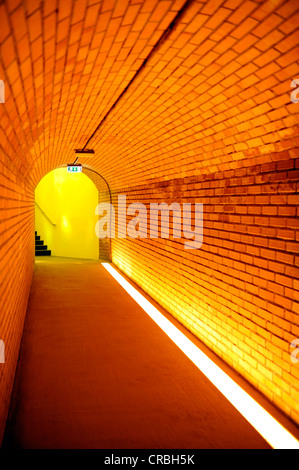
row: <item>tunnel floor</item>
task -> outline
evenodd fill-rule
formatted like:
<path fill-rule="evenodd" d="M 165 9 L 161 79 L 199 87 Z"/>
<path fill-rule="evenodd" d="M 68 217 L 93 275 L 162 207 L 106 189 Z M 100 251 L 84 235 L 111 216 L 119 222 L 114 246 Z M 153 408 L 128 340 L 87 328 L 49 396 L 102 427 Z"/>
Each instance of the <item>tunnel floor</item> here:
<path fill-rule="evenodd" d="M 40 449 L 257 449 L 270 448 L 267 443 L 123 289 L 98 262 L 55 258 L 40 258 L 36 264 L 9 415 L 3 444 L 3 448 Z"/>

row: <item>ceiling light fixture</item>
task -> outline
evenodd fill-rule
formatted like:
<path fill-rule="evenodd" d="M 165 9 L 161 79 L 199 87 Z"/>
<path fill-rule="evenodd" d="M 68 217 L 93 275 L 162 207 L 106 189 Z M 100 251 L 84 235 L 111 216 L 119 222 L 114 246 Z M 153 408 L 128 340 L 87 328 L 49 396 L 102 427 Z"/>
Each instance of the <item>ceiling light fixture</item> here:
<path fill-rule="evenodd" d="M 79 156 L 83 157 L 91 157 L 95 155 L 95 153 L 93 149 L 75 149 L 75 152 L 78 158 Z"/>

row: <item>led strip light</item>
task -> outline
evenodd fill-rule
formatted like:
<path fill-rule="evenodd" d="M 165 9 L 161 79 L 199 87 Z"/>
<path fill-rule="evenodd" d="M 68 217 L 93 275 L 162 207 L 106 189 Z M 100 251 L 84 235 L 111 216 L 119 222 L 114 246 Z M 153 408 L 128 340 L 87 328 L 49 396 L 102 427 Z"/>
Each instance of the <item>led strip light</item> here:
<path fill-rule="evenodd" d="M 273 449 L 299 449 L 299 441 L 270 414 L 237 384 L 210 359 L 190 340 L 166 318 L 145 298 L 108 263 L 102 263 L 102 265 L 127 292 L 167 335 L 229 401 L 269 444 Z"/>

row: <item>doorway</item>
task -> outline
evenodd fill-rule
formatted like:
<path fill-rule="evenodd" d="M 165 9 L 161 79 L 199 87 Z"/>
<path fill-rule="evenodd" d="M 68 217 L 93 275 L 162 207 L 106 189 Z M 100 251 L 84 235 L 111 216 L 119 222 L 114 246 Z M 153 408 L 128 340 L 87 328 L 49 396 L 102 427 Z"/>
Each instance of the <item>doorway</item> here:
<path fill-rule="evenodd" d="M 98 217 L 95 212 L 99 197 L 98 190 L 92 181 L 83 173 L 68 173 L 67 168 L 59 168 L 47 173 L 37 186 L 35 192 L 35 230 L 39 236 L 43 239 L 51 252 L 52 256 L 71 258 L 92 259 L 99 259 L 99 241 L 95 232 L 95 228 Z"/>

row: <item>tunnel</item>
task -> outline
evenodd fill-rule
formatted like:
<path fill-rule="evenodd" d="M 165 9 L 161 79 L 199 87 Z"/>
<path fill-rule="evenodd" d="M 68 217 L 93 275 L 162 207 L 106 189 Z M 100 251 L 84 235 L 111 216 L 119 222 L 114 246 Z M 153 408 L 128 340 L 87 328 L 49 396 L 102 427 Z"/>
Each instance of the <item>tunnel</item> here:
<path fill-rule="evenodd" d="M 179 448 L 299 448 L 299 295 L 298 243 L 299 125 L 299 3 L 295 0 L 5 0 L 0 3 L 0 276 L 0 440 L 3 448 Z M 87 234 L 72 252 L 66 248 L 73 242 L 51 236 L 63 227 L 63 193 L 55 207 L 53 191 L 37 196 L 43 180 L 56 171 L 69 178 L 91 182 L 95 193 L 91 218 L 83 220 L 85 193 L 79 184 L 69 205 L 77 214 L 77 227 Z M 253 423 L 265 412 L 264 424 L 270 418 L 267 433 Z M 242 403 L 248 396 L 250 405 L 239 405 L 232 394 L 236 386 Z M 36 255 L 36 238 L 48 253 Z M 253 406 L 252 420 L 245 413 Z M 221 379 L 213 379 L 214 367 Z"/>

